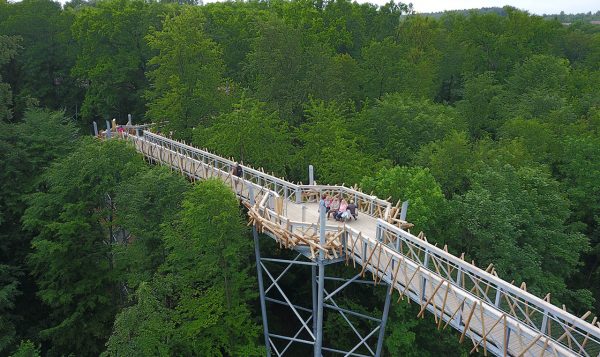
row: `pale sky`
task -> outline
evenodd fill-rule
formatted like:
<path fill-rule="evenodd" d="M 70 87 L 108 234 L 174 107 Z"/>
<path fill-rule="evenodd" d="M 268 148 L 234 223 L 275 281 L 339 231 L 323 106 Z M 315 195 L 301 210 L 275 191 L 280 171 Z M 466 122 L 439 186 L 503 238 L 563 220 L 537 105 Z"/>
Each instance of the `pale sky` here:
<path fill-rule="evenodd" d="M 570 1 L 560 0 L 445 0 L 412 0 L 414 8 L 417 12 L 435 12 L 447 10 L 468 9 L 486 7 L 501 7 L 505 5 L 509 5 L 519 9 L 526 10 L 534 14 L 555 14 L 563 11 L 566 13 L 579 13 L 591 11 L 593 13 L 600 10 L 600 1 L 596 0 L 574 0 Z M 369 2 L 380 3 L 385 3 L 385 0 L 373 0 Z M 410 0 L 405 2 L 411 2 Z"/>

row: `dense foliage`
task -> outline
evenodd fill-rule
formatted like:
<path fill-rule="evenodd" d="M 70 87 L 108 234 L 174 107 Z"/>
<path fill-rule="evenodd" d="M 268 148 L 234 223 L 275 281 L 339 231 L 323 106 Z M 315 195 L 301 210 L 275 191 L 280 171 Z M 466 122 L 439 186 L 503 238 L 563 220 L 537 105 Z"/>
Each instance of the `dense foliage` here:
<path fill-rule="evenodd" d="M 418 16 L 405 4 L 391 2 L 383 6 L 339 0 L 326 1 L 283 0 L 213 3 L 199 7 L 195 1 L 75 0 L 64 5 L 47 0 L 26 0 L 15 3 L 0 0 L 0 355 L 262 355 L 250 243 L 235 197 L 216 181 L 193 185 L 165 169 L 148 166 L 127 144 L 80 138 L 91 131 L 91 123 L 114 119 L 123 124 L 131 113 L 136 123 L 153 122 L 165 133 L 296 181 L 306 180 L 306 165 L 314 164 L 318 183 L 357 184 L 379 196 L 410 201 L 409 219 L 433 241 L 484 266 L 493 262 L 499 275 L 540 295 L 551 293 L 555 304 L 565 304 L 576 313 L 600 309 L 600 28 L 589 22 L 591 16 L 534 16 L 513 8 Z M 414 319 L 415 307 L 394 304 L 385 342 L 386 355 L 456 355 L 464 352 L 450 333 L 437 331 L 431 321 Z M 339 299 L 366 311 L 376 311 L 384 299 L 382 291 L 357 291 Z M 344 321 L 326 318 L 326 336 L 335 336 L 344 347 L 352 337 L 339 332 Z M 273 326 L 285 326 L 286 320 L 274 318 Z M 295 293 L 307 297 L 306 286 Z"/>

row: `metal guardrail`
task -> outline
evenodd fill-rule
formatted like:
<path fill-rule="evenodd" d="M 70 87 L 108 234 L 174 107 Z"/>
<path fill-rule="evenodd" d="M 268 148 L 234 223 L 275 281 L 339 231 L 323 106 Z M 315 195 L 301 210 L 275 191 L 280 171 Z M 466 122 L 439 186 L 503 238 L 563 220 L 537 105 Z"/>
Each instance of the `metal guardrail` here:
<path fill-rule="evenodd" d="M 489 308 L 493 307 L 522 324 L 527 326 L 536 332 L 533 337 L 545 335 L 564 347 L 564 349 L 578 355 L 591 356 L 600 356 L 600 328 L 555 306 L 548 302 L 526 291 L 503 280 L 496 275 L 492 274 L 493 270 L 485 271 L 425 241 L 382 220 L 377 221 L 377 237 L 393 255 L 400 259 L 408 259 L 447 282 L 474 296 L 481 301 Z"/>
<path fill-rule="evenodd" d="M 275 192 L 281 197 L 294 203 L 311 202 L 318 202 L 320 195 L 326 193 L 352 199 L 357 203 L 360 212 L 376 218 L 387 219 L 391 208 L 391 203 L 375 196 L 369 195 L 354 189 L 343 186 L 331 185 L 298 185 L 285 180 L 241 164 L 243 178 Z M 151 142 L 180 154 L 202 162 L 229 173 L 237 162 L 223 158 L 205 150 L 201 150 L 177 141 L 143 130 L 143 136 L 147 142 Z"/>

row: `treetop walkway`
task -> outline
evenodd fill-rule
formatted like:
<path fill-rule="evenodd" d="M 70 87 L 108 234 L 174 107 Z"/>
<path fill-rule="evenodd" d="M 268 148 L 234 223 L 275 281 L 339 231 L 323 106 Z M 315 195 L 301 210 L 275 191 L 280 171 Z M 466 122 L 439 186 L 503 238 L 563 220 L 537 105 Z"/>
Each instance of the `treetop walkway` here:
<path fill-rule="evenodd" d="M 232 174 L 234 161 L 139 128 L 117 135 L 131 142 L 148 160 L 167 166 L 192 180 L 216 178 L 228 184 L 248 209 L 249 223 L 254 226 L 257 265 L 264 331 L 268 354 L 283 355 L 293 342 L 314 345 L 315 357 L 326 353 L 359 356 L 380 355 L 391 296 L 400 301 L 406 298 L 420 306 L 419 317 L 426 313 L 432 313 L 438 328 L 452 327 L 460 332 L 460 341 L 469 340 L 474 350 L 501 356 L 600 356 L 600 324 L 589 312 L 578 317 L 550 303 L 550 294 L 542 299 L 527 292 L 525 282 L 519 287 L 498 277 L 492 264 L 484 270 L 448 252 L 447 247 L 440 248 L 428 242 L 422 233 L 416 236 L 407 231 L 412 225 L 403 219 L 401 206 L 362 192 L 356 188 L 333 185 L 306 185 L 293 183 L 244 165 L 240 177 Z M 332 298 L 349 284 L 359 282 L 368 273 L 372 284 L 388 286 L 388 292 L 382 318 L 373 320 L 380 324 L 366 336 L 361 335 L 346 316 L 362 315 L 340 308 Z M 313 310 L 291 303 L 277 282 L 292 264 L 311 265 L 313 270 Z M 323 308 L 330 308 L 341 313 L 359 338 L 359 342 L 350 352 L 323 346 Z M 276 279 L 269 271 L 265 262 L 285 262 L 277 259 L 260 258 L 257 233 L 263 233 L 274 239 L 281 247 L 295 251 L 298 255 Z M 289 306 L 300 322 L 300 328 L 294 337 L 279 335 L 268 331 L 266 302 Z M 318 203 L 322 194 L 337 195 L 356 202 L 359 213 L 358 220 L 343 223 L 327 220 Z M 324 287 L 324 266 L 342 261 L 361 271 L 328 294 Z M 285 300 L 271 298 L 267 295 L 274 288 L 281 293 Z M 265 291 L 263 284 L 263 270 L 272 282 Z M 367 341 L 378 336 L 377 347 L 371 348 Z"/>

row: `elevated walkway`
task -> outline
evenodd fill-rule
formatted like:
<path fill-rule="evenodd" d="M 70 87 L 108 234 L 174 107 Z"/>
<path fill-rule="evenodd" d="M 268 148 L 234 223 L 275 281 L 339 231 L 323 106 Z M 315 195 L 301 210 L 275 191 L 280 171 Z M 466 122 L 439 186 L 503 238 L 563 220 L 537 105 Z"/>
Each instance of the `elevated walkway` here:
<path fill-rule="evenodd" d="M 595 318 L 589 322 L 589 313 L 580 318 L 499 278 L 491 266 L 484 270 L 429 243 L 423 235 L 415 236 L 405 230 L 410 225 L 399 218 L 400 209 L 397 205 L 351 188 L 336 186 L 295 184 L 244 165 L 242 178 L 232 175 L 233 161 L 147 131 L 138 130 L 136 135 L 125 133 L 118 134 L 132 143 L 148 160 L 168 166 L 193 180 L 217 178 L 228 184 L 249 209 L 249 219 L 258 231 L 269 235 L 283 247 L 295 250 L 315 262 L 344 260 L 360 270 L 362 276 L 368 273 L 376 284 L 385 282 L 390 287 L 389 291 L 398 301 L 406 297 L 421 306 L 419 315 L 427 312 L 434 315 L 438 328 L 452 327 L 461 332 L 460 341 L 469 340 L 473 345 L 472 349 L 500 356 L 600 356 L 600 325 Z M 359 220 L 344 224 L 331 220 L 322 225 L 317 201 L 322 193 L 341 195 L 356 202 L 359 208 Z M 347 355 L 358 355 L 350 351 Z"/>

